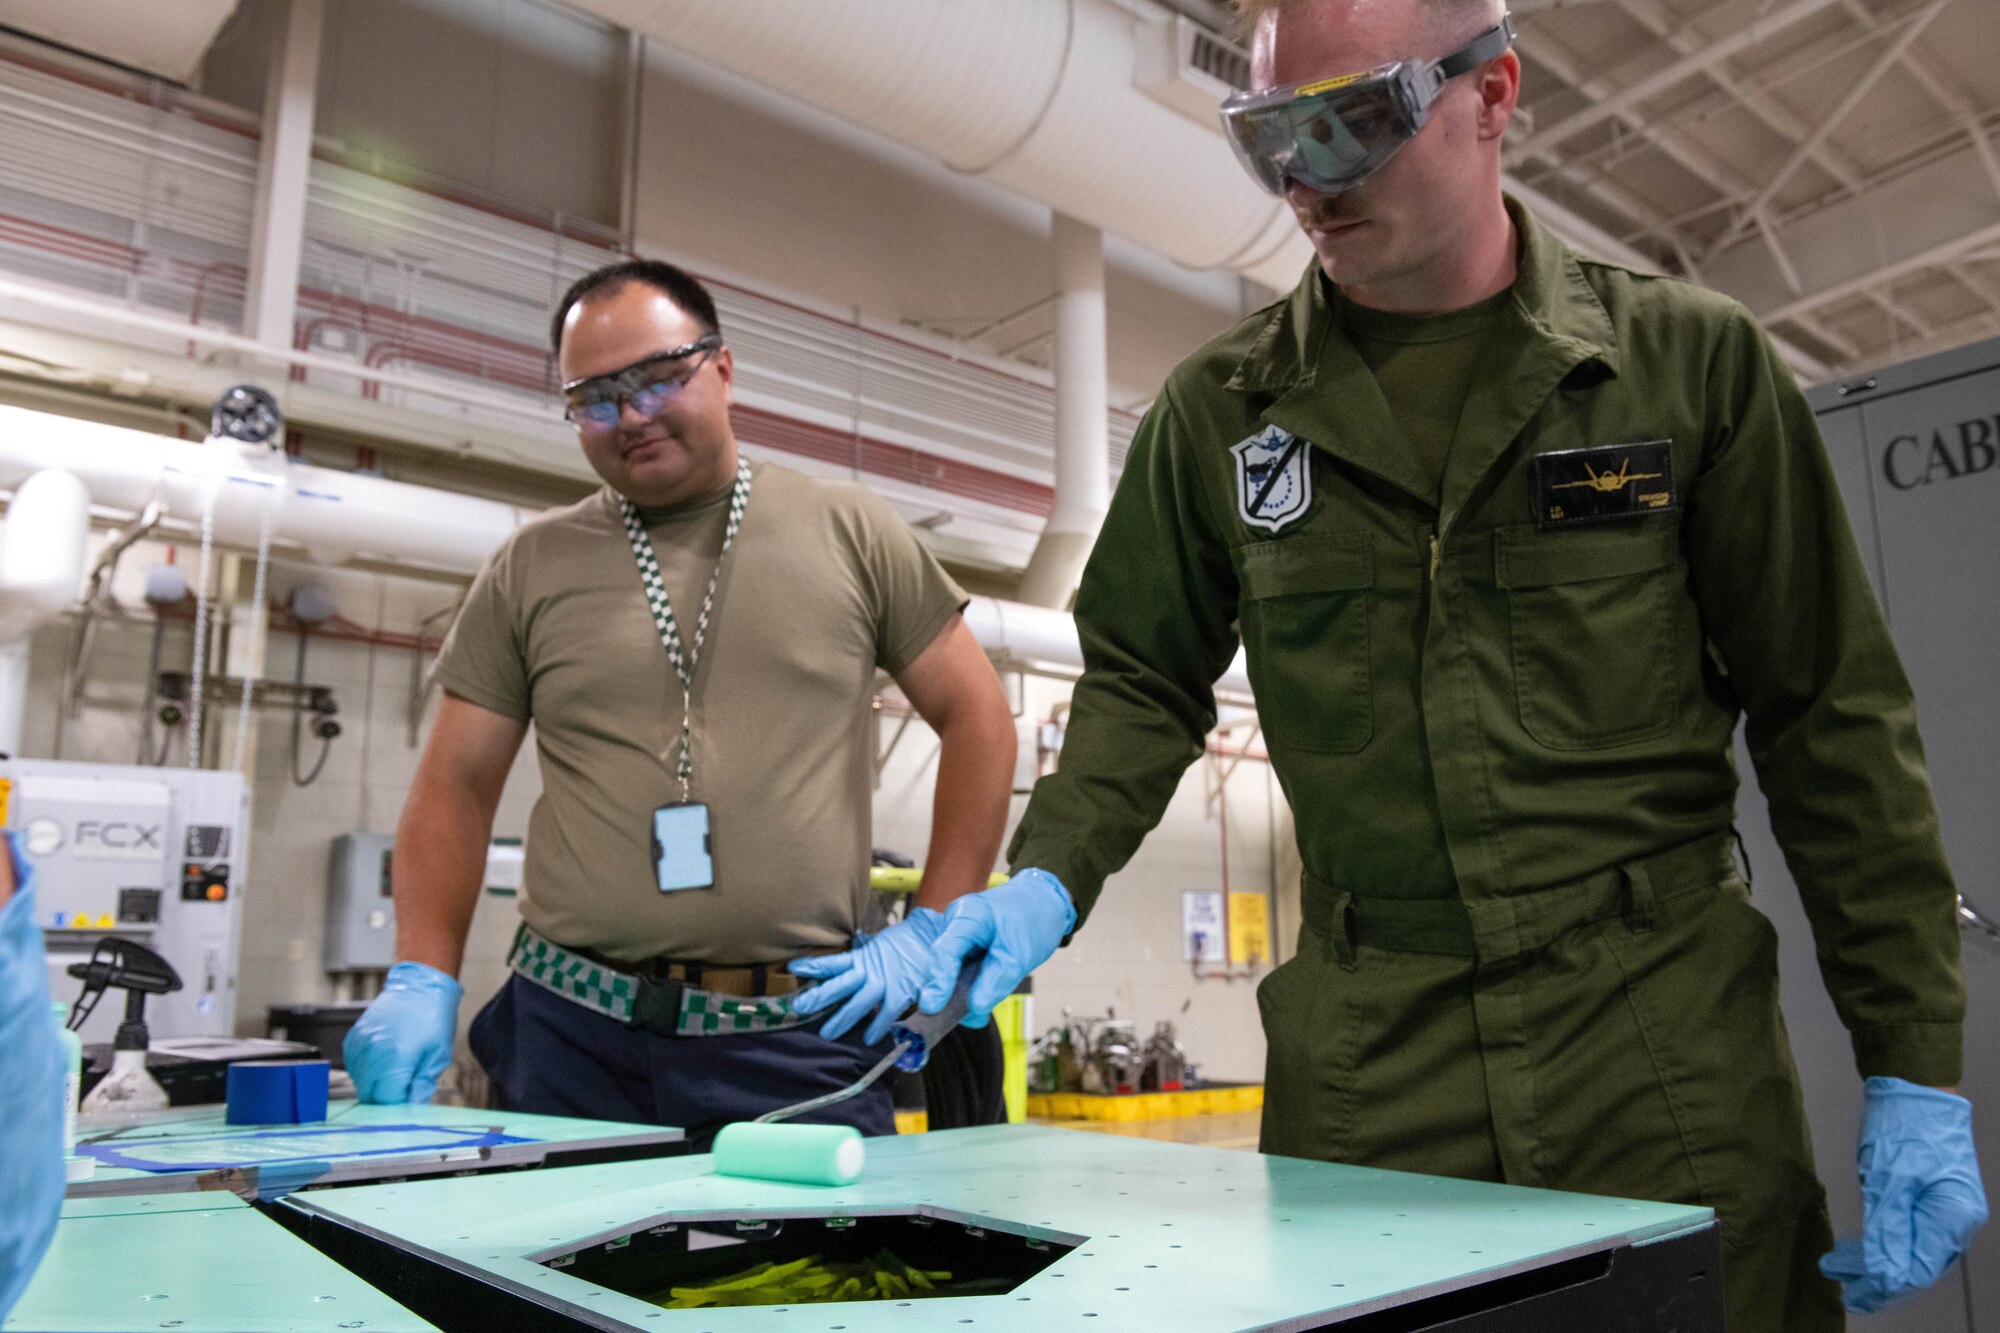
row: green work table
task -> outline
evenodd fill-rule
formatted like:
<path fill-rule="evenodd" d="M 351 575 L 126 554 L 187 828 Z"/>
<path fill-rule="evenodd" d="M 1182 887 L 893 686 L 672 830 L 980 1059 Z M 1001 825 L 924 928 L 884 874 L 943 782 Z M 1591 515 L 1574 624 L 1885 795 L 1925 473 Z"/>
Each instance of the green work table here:
<path fill-rule="evenodd" d="M 506 1175 L 324 1190 L 289 1196 L 272 1210 L 336 1260 L 446 1328 L 651 1330 L 711 1333 L 950 1328 L 1227 1330 L 1320 1328 L 1477 1330 L 1587 1328 L 1599 1333 L 1720 1330 L 1719 1253 L 1711 1210 L 1485 1184 L 1027 1126 L 996 1126 L 869 1141 L 867 1171 L 852 1187 L 811 1187 L 716 1176 L 706 1155 Z M 982 1293 L 947 1299 L 666 1310 L 648 1300 L 767 1262 L 876 1255 L 882 1248 L 910 1264 L 981 1284 Z"/>
<path fill-rule="evenodd" d="M 87 1330 L 177 1330 L 183 1333 L 319 1333 L 358 1329 L 382 1333 L 435 1333 L 437 1328 L 356 1278 L 244 1202 L 228 1194 L 67 1201 L 46 1258 L 1 1328 L 22 1333 L 82 1333 Z"/>
<path fill-rule="evenodd" d="M 330 1105 L 326 1121 L 280 1126 L 231 1126 L 221 1105 L 168 1111 L 121 1121 L 79 1121 L 77 1151 L 99 1161 L 93 1178 L 66 1187 L 70 1199 L 226 1189 L 247 1199 L 271 1199 L 301 1188 L 438 1174 L 453 1174 L 656 1156 L 677 1151 L 685 1135 L 677 1128 L 426 1104 L 372 1105 L 340 1100 Z"/>

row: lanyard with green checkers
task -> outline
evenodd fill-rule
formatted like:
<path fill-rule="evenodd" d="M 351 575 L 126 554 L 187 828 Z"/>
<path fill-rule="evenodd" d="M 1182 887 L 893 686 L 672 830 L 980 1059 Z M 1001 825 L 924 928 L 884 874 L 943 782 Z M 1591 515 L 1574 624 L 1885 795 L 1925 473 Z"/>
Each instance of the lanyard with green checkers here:
<path fill-rule="evenodd" d="M 724 564 L 742 523 L 751 488 L 751 471 L 747 461 L 740 461 L 730 498 L 724 541 L 714 571 L 708 583 L 695 628 L 691 652 L 684 653 L 678 624 L 671 608 L 659 562 L 638 507 L 629 498 L 622 501 L 623 523 L 637 564 L 652 617 L 682 689 L 683 704 L 678 771 L 680 802 L 686 804 L 690 799 L 692 775 L 691 740 L 692 686 Z"/>

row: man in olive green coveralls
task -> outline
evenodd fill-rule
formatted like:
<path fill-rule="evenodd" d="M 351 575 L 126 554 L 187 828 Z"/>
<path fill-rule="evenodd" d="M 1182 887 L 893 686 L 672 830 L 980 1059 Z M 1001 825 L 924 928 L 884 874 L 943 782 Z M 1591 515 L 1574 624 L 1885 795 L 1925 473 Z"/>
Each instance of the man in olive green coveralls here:
<path fill-rule="evenodd" d="M 1870 592 L 1809 407 L 1745 310 L 1702 288 L 1578 258 L 1500 193 L 1499 145 L 1519 84 L 1511 52 L 1447 83 L 1423 130 L 1359 187 L 1332 195 L 1285 187 L 1320 257 L 1292 294 L 1203 348 L 1175 371 L 1137 435 L 1075 605 L 1088 668 L 1076 689 L 1059 771 L 1038 785 L 1009 860 L 1056 876 L 1083 912 L 1157 821 L 1215 718 L 1211 685 L 1242 639 L 1272 760 L 1294 812 L 1305 875 L 1300 950 L 1259 988 L 1269 1045 L 1265 1152 L 1716 1207 L 1723 1223 L 1728 1327 L 1741 1333 L 1842 1328 L 1839 1292 L 1814 1266 L 1832 1240 L 1776 997 L 1775 937 L 1734 864 L 1732 735 L 1739 716 L 1861 1073 L 1939 1087 L 1960 1079 L 1963 1000 L 1953 902 L 1906 680 Z M 1267 88 L 1455 49 L 1499 17 L 1478 0 L 1306 0 L 1255 7 L 1256 87 Z"/>

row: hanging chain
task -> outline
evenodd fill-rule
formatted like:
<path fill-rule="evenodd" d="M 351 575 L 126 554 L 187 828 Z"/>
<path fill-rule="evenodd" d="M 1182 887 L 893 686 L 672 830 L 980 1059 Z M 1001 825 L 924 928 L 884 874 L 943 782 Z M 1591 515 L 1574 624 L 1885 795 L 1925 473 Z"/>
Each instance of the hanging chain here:
<path fill-rule="evenodd" d="M 277 490 L 275 484 L 265 490 L 257 553 L 251 607 L 252 650 L 246 655 L 250 663 L 257 664 L 260 676 L 269 615 L 265 602 L 270 547 Z M 243 680 L 230 768 L 238 772 L 244 772 L 252 699 L 252 681 L 246 673 Z"/>
<path fill-rule="evenodd" d="M 201 764 L 204 693 L 209 615 L 209 586 L 213 547 L 214 515 L 220 484 L 212 481 L 204 502 L 201 526 L 193 651 L 190 678 L 187 762 L 188 768 L 199 768 Z"/>

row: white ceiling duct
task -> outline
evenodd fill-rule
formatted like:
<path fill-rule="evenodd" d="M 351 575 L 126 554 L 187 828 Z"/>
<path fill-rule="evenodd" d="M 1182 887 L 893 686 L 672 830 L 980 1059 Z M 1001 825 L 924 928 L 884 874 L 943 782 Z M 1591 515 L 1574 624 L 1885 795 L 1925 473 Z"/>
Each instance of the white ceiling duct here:
<path fill-rule="evenodd" d="M 1230 269 L 1283 293 L 1295 286 L 1313 254 L 1287 205 L 1260 192 L 1236 162 L 1212 114 L 1195 114 L 1204 97 L 1218 103 L 1226 87 L 1204 71 L 1222 49 L 1201 27 L 1166 11 L 1149 21 L 1139 0 L 1005 0 L 986 4 L 923 0 L 573 0 L 581 7 L 778 92 L 932 154 L 954 170 L 989 178 L 1062 213 L 1136 241 L 1193 269 Z M 1504 184 L 1575 247 L 1613 262 L 1652 271 L 1658 266 L 1546 195 L 1509 175 Z M 1824 377 L 1825 364 L 1782 340 L 1784 359 L 1809 380 Z M 1207 43 L 1207 58 L 1189 42 Z"/>
<path fill-rule="evenodd" d="M 1185 116 L 1137 86 L 1140 17 L 1112 0 L 1009 0 L 1002 4 L 943 4 L 928 0 L 579 0 L 581 8 L 938 157 L 954 170 L 987 177 L 1072 217 L 1128 237 L 1192 268 L 1231 268 L 1278 290 L 1292 288 L 1310 257 L 1310 248 L 1284 203 L 1261 192 L 1238 166 L 1218 129 Z"/>
<path fill-rule="evenodd" d="M 236 0 L 174 0 L 170 3 L 133 4 L 130 0 L 10 0 L 0 11 L 0 22 L 40 38 L 187 84 L 224 22 L 237 7 Z"/>

